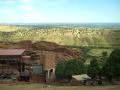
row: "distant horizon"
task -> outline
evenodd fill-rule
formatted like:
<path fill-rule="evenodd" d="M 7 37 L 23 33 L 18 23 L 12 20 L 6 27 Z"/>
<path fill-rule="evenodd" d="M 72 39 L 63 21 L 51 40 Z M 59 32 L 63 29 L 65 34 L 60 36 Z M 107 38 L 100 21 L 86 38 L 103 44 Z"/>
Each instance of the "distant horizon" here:
<path fill-rule="evenodd" d="M 11 25 L 15 26 L 14 25 L 20 26 L 31 27 L 40 27 L 38 26 L 43 27 L 45 27 L 43 28 L 48 27 L 75 27 L 88 28 L 112 28 L 116 29 L 114 28 L 118 29 L 119 28 L 120 30 L 120 23 L 2 23 L 4 24 L 0 24 L 1 25 L 9 25 L 7 26 Z"/>
<path fill-rule="evenodd" d="M 11 22 L 5 23 L 1 23 L 0 21 L 0 24 L 120 24 L 120 22 L 15 22 L 9 23 Z"/>

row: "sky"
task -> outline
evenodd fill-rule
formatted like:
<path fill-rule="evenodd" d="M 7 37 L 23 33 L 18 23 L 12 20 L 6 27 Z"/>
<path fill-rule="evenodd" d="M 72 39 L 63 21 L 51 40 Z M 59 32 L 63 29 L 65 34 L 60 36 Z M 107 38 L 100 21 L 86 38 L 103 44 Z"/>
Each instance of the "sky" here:
<path fill-rule="evenodd" d="M 0 23 L 107 23 L 111 22 L 114 23 L 119 22 L 120 24 L 120 0 L 0 0 Z"/>

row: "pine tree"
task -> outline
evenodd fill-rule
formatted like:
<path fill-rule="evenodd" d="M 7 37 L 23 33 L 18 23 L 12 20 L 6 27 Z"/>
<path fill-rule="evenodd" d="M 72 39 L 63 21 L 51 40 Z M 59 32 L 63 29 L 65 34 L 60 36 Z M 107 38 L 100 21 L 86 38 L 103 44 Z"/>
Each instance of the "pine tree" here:
<path fill-rule="evenodd" d="M 55 73 L 55 75 L 58 77 L 56 78 L 63 79 L 67 76 L 65 74 L 66 70 L 66 66 L 67 62 L 64 60 L 62 60 L 58 62 Z"/>
<path fill-rule="evenodd" d="M 109 80 L 110 81 L 114 78 L 118 79 L 120 76 L 120 49 L 114 49 L 114 52 L 113 50 L 106 62 L 102 69 L 103 76 L 106 76 Z"/>
<path fill-rule="evenodd" d="M 87 73 L 89 77 L 90 75 L 91 78 L 95 78 L 97 74 L 98 76 L 100 69 L 97 63 L 97 59 L 95 58 L 94 57 L 91 61 L 89 66 L 88 67 Z"/>

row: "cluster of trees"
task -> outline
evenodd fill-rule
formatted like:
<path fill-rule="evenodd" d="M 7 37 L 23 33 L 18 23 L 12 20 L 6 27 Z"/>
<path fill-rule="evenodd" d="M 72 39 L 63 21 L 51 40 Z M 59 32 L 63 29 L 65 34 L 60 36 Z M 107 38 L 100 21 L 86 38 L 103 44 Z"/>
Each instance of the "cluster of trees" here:
<path fill-rule="evenodd" d="M 120 49 L 114 49 L 114 51 L 112 51 L 112 52 L 107 60 L 105 64 L 102 68 L 102 75 L 108 78 L 110 82 L 113 78 L 114 79 L 119 80 L 120 78 Z"/>
<path fill-rule="evenodd" d="M 77 75 L 82 74 L 86 72 L 86 69 L 84 63 L 78 60 L 70 60 L 68 61 L 62 60 L 61 59 L 57 65 L 56 69 L 55 74 L 57 77 L 57 78 L 62 79 L 66 79 L 70 80 L 72 77 L 72 75 Z"/>
<path fill-rule="evenodd" d="M 60 61 L 57 65 L 55 75 L 56 73 L 57 78 L 62 79 L 71 79 L 72 75 L 77 75 L 85 73 L 87 73 L 87 75 L 88 75 L 93 79 L 97 76 L 103 77 L 102 76 L 106 77 L 110 82 L 112 79 L 116 79 L 119 80 L 120 78 L 120 49 L 114 49 L 110 55 L 106 60 L 105 64 L 101 67 L 99 67 L 98 63 L 96 58 L 94 58 L 90 61 L 90 65 L 87 67 L 87 71 L 86 68 L 83 62 L 79 61 L 80 60 L 76 60 L 64 61 L 65 60 Z M 105 56 L 108 54 L 104 53 L 103 52 L 103 56 Z"/>
<path fill-rule="evenodd" d="M 97 59 L 92 59 L 88 68 L 87 73 L 91 78 L 95 78 L 96 75 L 101 76 L 99 77 L 104 76 L 105 77 L 110 81 L 113 79 L 119 80 L 120 78 L 120 49 L 114 49 L 111 53 L 109 57 L 107 58 L 109 59 L 104 58 L 106 59 L 105 65 L 104 63 L 103 67 L 100 68 L 97 62 Z M 108 55 L 104 52 L 103 55 L 104 56 Z"/>

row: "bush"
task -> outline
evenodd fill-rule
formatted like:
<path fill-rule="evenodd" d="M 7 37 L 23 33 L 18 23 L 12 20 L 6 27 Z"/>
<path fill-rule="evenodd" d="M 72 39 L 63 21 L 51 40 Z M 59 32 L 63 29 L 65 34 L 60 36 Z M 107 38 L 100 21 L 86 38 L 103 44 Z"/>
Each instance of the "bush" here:
<path fill-rule="evenodd" d="M 70 80 L 72 76 L 73 75 L 77 75 L 85 73 L 86 69 L 85 70 L 85 66 L 83 62 L 78 60 L 71 60 L 67 61 L 61 60 L 62 61 L 58 62 L 55 73 L 56 77 L 60 79 L 66 79 Z"/>

